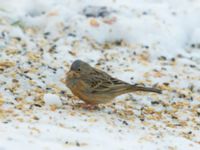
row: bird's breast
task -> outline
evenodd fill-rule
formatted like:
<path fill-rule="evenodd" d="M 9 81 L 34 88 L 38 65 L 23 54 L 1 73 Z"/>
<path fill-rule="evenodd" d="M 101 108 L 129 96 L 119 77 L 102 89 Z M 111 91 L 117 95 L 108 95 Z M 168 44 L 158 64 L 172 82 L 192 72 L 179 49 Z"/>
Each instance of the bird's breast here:
<path fill-rule="evenodd" d="M 77 95 L 78 93 L 83 92 L 87 90 L 87 87 L 85 83 L 84 85 L 84 82 L 82 80 L 78 79 L 67 79 L 66 83 L 69 88 L 70 88 L 73 93 Z"/>
<path fill-rule="evenodd" d="M 75 95 L 81 99 L 85 101 L 89 100 L 87 99 L 91 99 L 91 98 L 88 92 L 88 86 L 81 80 L 73 80 L 75 81 L 71 81 L 69 86 L 68 86 L 74 95 Z"/>

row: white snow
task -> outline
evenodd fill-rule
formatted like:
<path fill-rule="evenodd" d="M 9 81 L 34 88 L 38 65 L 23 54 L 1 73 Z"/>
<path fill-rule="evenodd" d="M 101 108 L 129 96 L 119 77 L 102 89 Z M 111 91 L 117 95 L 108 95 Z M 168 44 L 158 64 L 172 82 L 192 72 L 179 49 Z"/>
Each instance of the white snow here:
<path fill-rule="evenodd" d="M 59 97 L 60 96 L 58 96 L 54 94 L 45 94 L 44 97 L 44 101 L 47 106 L 53 105 L 60 106 L 62 105 L 62 103 Z"/>
<path fill-rule="evenodd" d="M 94 150 L 98 149 L 135 150 L 141 149 L 148 150 L 163 149 L 176 150 L 200 150 L 200 144 L 200 97 L 199 93 L 200 89 L 200 4 L 200 0 L 69 0 L 0 0 L 0 150 L 45 149 L 79 149 Z M 77 59 L 81 59 L 96 67 L 105 71 L 117 78 L 132 83 L 143 83 L 148 86 L 157 85 L 164 90 L 162 95 L 143 93 L 133 93 L 120 96 L 110 103 L 100 106 L 99 110 L 90 111 L 79 107 L 80 100 L 72 94 L 65 84 L 65 76 L 72 62 Z M 92 13 L 92 8 L 97 16 L 93 17 L 87 17 L 83 10 L 91 7 L 86 13 Z M 98 16 L 102 9 L 104 10 L 105 16 Z"/>

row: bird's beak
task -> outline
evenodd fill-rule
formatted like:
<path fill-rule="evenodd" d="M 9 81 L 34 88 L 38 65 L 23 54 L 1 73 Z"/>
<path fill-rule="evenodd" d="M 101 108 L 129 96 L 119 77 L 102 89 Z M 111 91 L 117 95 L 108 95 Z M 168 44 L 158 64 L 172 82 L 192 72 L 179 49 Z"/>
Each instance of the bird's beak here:
<path fill-rule="evenodd" d="M 67 77 L 68 79 L 80 77 L 79 76 L 75 71 L 70 70 L 67 74 Z"/>
<path fill-rule="evenodd" d="M 74 71 L 69 70 L 71 71 L 67 72 L 66 76 L 67 74 L 67 78 L 72 78 L 74 75 Z"/>

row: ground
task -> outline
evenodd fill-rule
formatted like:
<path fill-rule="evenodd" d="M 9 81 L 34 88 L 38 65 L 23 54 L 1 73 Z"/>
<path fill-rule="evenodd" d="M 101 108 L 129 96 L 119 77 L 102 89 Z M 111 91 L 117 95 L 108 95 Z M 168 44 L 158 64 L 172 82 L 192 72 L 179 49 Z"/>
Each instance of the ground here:
<path fill-rule="evenodd" d="M 200 149 L 200 65 L 200 23 L 199 19 L 200 13 L 200 2 L 196 0 L 149 0 L 104 0 L 100 1 L 94 0 L 83 1 L 79 0 L 42 0 L 21 0 L 19 4 L 18 0 L 0 0 L 0 86 L 0 150 L 23 149 L 96 149 L 117 149 L 121 150 L 144 149 L 162 149 L 177 150 L 188 149 L 195 150 Z M 148 86 L 155 86 L 163 90 L 163 94 L 158 94 L 139 92 L 127 94 L 119 97 L 107 104 L 100 105 L 94 110 L 88 110 L 79 106 L 83 102 L 73 95 L 64 82 L 71 63 L 77 59 L 82 59 L 95 67 L 103 70 L 115 77 L 133 84 L 138 83 Z"/>

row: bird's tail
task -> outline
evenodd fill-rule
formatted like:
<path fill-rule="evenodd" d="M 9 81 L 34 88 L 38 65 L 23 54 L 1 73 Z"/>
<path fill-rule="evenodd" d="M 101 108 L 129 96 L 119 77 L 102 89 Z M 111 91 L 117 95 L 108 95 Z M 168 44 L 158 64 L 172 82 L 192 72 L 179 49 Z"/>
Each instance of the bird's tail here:
<path fill-rule="evenodd" d="M 140 91 L 149 92 L 153 92 L 157 93 L 162 94 L 162 90 L 155 88 L 147 87 L 136 85 L 131 85 L 131 90 L 134 91 Z"/>
<path fill-rule="evenodd" d="M 113 96 L 118 96 L 122 94 L 129 93 L 136 91 L 152 92 L 162 94 L 162 91 L 161 90 L 156 88 L 146 87 L 140 85 L 134 84 L 136 85 L 126 84 L 128 85 L 117 86 L 113 86 L 113 88 L 109 88 L 109 93 L 113 94 Z"/>

